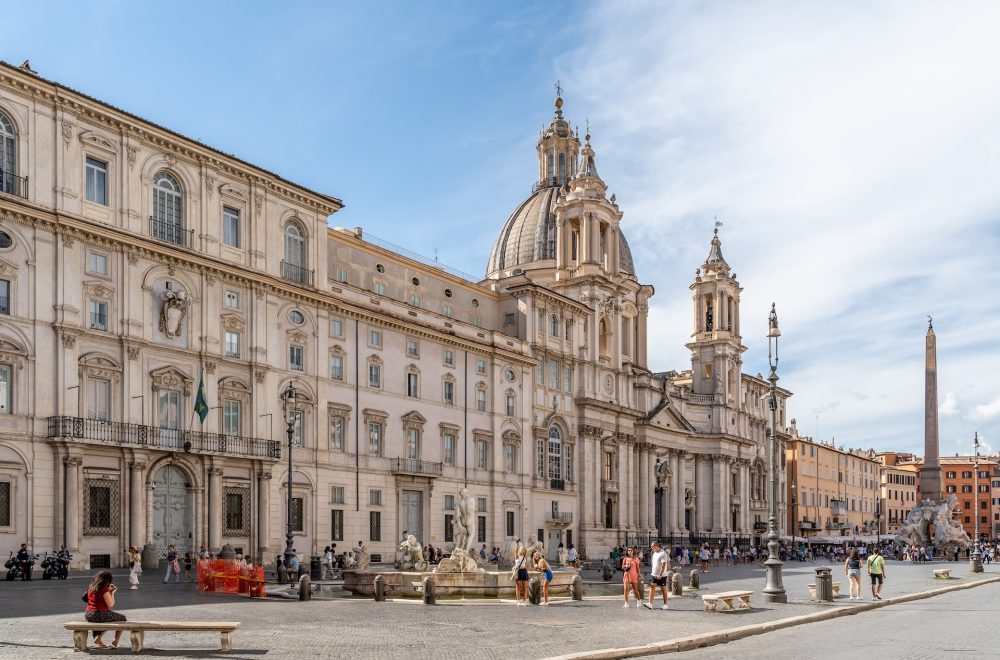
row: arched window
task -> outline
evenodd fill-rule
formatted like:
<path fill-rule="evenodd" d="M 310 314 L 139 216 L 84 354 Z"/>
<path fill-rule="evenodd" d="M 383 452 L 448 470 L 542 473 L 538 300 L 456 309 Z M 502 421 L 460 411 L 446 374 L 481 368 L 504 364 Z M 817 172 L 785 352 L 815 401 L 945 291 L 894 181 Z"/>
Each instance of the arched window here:
<path fill-rule="evenodd" d="M 547 159 L 547 172 L 546 174 L 547 178 L 551 180 L 554 176 L 554 163 L 552 154 L 548 154 Z"/>
<path fill-rule="evenodd" d="M 4 114 L 0 113 L 0 190 L 7 193 L 14 193 L 16 170 L 15 147 L 15 133 L 13 124 Z"/>
<path fill-rule="evenodd" d="M 291 220 L 286 223 L 284 233 L 285 249 L 285 258 L 283 264 L 283 276 L 287 279 L 302 283 L 308 283 L 306 239 L 304 231 L 297 221 Z"/>
<path fill-rule="evenodd" d="M 559 154 L 558 164 L 559 168 L 559 183 L 561 184 L 565 183 L 566 177 L 566 158 L 565 154 Z"/>
<path fill-rule="evenodd" d="M 550 317 L 550 334 L 555 337 L 559 337 L 559 325 L 557 316 L 553 313 Z"/>
<path fill-rule="evenodd" d="M 562 479 L 562 442 L 561 433 L 558 427 L 553 426 L 549 429 L 547 448 L 547 475 L 549 479 L 556 480 Z"/>
<path fill-rule="evenodd" d="M 178 244 L 185 244 L 185 234 L 183 230 L 182 213 L 182 189 L 176 178 L 169 173 L 160 171 L 153 177 L 153 202 L 152 233 L 158 239 Z"/>

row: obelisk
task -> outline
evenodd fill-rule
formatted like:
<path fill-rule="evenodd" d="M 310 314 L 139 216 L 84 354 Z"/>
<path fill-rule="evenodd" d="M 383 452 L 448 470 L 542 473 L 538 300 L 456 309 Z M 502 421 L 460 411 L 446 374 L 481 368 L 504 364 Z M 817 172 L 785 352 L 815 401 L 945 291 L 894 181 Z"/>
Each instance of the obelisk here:
<path fill-rule="evenodd" d="M 942 490 L 939 459 L 939 435 L 937 391 L 936 337 L 933 330 L 932 319 L 929 318 L 929 325 L 925 340 L 925 447 L 923 464 L 919 471 L 920 481 L 919 491 L 921 500 L 941 500 Z"/>

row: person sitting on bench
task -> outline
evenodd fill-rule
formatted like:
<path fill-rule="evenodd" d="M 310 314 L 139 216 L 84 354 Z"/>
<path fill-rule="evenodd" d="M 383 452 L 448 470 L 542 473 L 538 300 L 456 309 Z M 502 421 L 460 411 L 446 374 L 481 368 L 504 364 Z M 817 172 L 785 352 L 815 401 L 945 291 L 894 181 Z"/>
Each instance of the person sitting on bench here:
<path fill-rule="evenodd" d="M 85 595 L 87 606 L 85 618 L 88 623 L 100 623 L 123 622 L 127 620 L 123 614 L 114 611 L 116 587 L 113 583 L 113 577 L 110 571 L 102 570 L 95 575 Z M 105 631 L 94 630 L 94 644 L 99 648 L 110 648 L 102 641 L 102 636 Z M 118 648 L 122 630 L 116 630 L 114 640 L 110 646 L 112 648 Z"/>

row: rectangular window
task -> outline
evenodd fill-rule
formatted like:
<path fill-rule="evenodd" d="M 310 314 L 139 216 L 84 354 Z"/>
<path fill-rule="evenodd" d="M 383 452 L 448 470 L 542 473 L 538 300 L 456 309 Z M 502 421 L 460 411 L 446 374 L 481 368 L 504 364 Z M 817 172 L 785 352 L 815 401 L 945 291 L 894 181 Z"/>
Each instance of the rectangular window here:
<path fill-rule="evenodd" d="M 348 269 L 342 266 L 336 266 L 336 280 L 341 283 L 348 283 L 349 279 L 349 273 Z"/>
<path fill-rule="evenodd" d="M 374 286 L 374 290 L 377 295 L 382 296 L 386 296 L 386 286 L 384 282 L 380 281 L 376 281 Z"/>
<path fill-rule="evenodd" d="M 420 295 L 416 293 L 411 293 L 409 299 L 410 305 L 416 307 L 420 307 L 421 301 Z"/>
<path fill-rule="evenodd" d="M 563 366 L 563 389 L 567 392 L 571 392 L 572 388 L 572 381 L 571 368 L 568 366 Z"/>
<path fill-rule="evenodd" d="M 506 536 L 511 537 L 515 536 L 515 515 L 514 511 L 506 511 Z"/>
<path fill-rule="evenodd" d="M 289 348 L 289 368 L 292 370 L 303 371 L 303 347 L 295 345 L 291 345 Z"/>
<path fill-rule="evenodd" d="M 560 385 L 560 371 L 558 362 L 555 360 L 548 360 L 548 386 L 554 389 L 558 389 Z"/>
<path fill-rule="evenodd" d="M 332 541 L 344 541 L 344 510 L 331 510 Z"/>
<path fill-rule="evenodd" d="M 160 390 L 158 399 L 159 427 L 167 429 L 180 429 L 180 392 L 173 390 Z"/>
<path fill-rule="evenodd" d="M 474 313 L 471 317 L 471 321 L 470 321 L 473 326 L 478 327 L 481 325 L 481 319 L 479 315 Z"/>
<path fill-rule="evenodd" d="M 369 535 L 370 541 L 381 541 L 381 511 L 369 511 L 369 528 L 370 526 Z"/>
<path fill-rule="evenodd" d="M 292 497 L 291 518 L 291 525 L 293 532 L 304 532 L 304 499 L 301 497 Z"/>
<path fill-rule="evenodd" d="M 515 396 L 509 393 L 506 397 L 506 415 L 512 418 L 515 414 Z"/>
<path fill-rule="evenodd" d="M 341 380 L 343 379 L 343 356 L 333 355 L 330 358 L 330 379 Z"/>
<path fill-rule="evenodd" d="M 369 364 L 369 386 L 373 388 L 380 388 L 381 384 L 381 372 L 380 365 L 374 364 Z"/>
<path fill-rule="evenodd" d="M 477 411 L 482 412 L 486 412 L 486 396 L 487 394 L 485 390 L 477 390 L 476 395 L 476 407 Z"/>
<path fill-rule="evenodd" d="M 513 445 L 507 444 L 504 449 L 505 455 L 505 471 L 510 474 L 513 474 L 517 472 L 517 467 L 516 460 L 517 456 L 516 451 L 516 447 Z"/>
<path fill-rule="evenodd" d="M 477 512 L 483 513 L 487 512 L 487 498 L 483 497 L 479 497 L 476 499 L 477 505 Z"/>
<path fill-rule="evenodd" d="M 515 321 L 515 313 L 505 313 L 503 322 L 505 326 L 514 325 Z"/>
<path fill-rule="evenodd" d="M 12 527 L 12 484 L 8 481 L 0 481 L 0 527 Z"/>
<path fill-rule="evenodd" d="M 407 356 L 417 358 L 415 357 L 419 357 L 419 345 L 416 339 L 406 339 L 406 352 Z"/>
<path fill-rule="evenodd" d="M 418 397 L 418 375 L 414 373 L 409 373 L 406 375 L 407 393 L 407 397 Z"/>
<path fill-rule="evenodd" d="M 444 537 L 445 542 L 454 542 L 454 514 L 445 514 L 444 519 L 445 520 Z"/>
<path fill-rule="evenodd" d="M 413 461 L 420 460 L 420 431 L 412 428 L 407 430 L 406 459 Z"/>
<path fill-rule="evenodd" d="M 292 442 L 293 447 L 304 447 L 304 411 L 300 410 L 294 410 L 291 412 L 292 420 L 292 425 L 293 429 Z"/>
<path fill-rule="evenodd" d="M 564 340 L 571 340 L 572 328 L 572 322 L 568 320 L 565 323 Z"/>
<path fill-rule="evenodd" d="M 108 167 L 107 163 L 87 156 L 86 161 L 86 200 L 98 204 L 107 205 L 107 185 Z"/>
<path fill-rule="evenodd" d="M 88 411 L 87 415 L 88 419 L 107 421 L 110 419 L 110 381 L 103 379 L 92 379 L 87 380 L 87 399 Z"/>
<path fill-rule="evenodd" d="M 574 446 L 569 444 L 564 445 L 565 453 L 565 479 L 571 481 L 573 480 L 573 462 Z M 734 489 L 736 485 L 734 480 Z"/>
<path fill-rule="evenodd" d="M 108 257 L 104 254 L 96 252 L 89 252 L 88 259 L 88 270 L 95 274 L 104 275 L 108 275 Z"/>
<path fill-rule="evenodd" d="M 381 423 L 369 423 L 369 455 L 377 457 L 382 455 L 382 427 Z"/>
<path fill-rule="evenodd" d="M 449 405 L 454 405 L 454 383 L 445 380 L 444 385 L 444 402 Z"/>
<path fill-rule="evenodd" d="M 249 509 L 248 504 L 249 490 L 244 488 L 225 488 L 224 511 L 224 535 L 232 536 L 241 535 L 247 531 Z"/>
<path fill-rule="evenodd" d="M 343 337 L 344 332 L 343 319 L 331 319 L 330 324 L 330 335 L 337 337 Z"/>
<path fill-rule="evenodd" d="M 11 310 L 10 289 L 10 281 L 8 280 L 0 279 L 0 314 L 9 315 Z"/>
<path fill-rule="evenodd" d="M 382 334 L 380 330 L 369 330 L 369 345 L 376 347 L 382 347 Z"/>
<path fill-rule="evenodd" d="M 224 292 L 224 306 L 231 309 L 239 309 L 240 305 L 240 295 L 238 291 L 227 289 Z"/>
<path fill-rule="evenodd" d="M 476 465 L 477 469 L 488 469 L 488 449 L 489 445 L 486 440 L 476 440 Z"/>
<path fill-rule="evenodd" d="M 224 336 L 224 348 L 226 357 L 236 358 L 240 358 L 240 335 L 238 332 L 226 330 Z"/>
<path fill-rule="evenodd" d="M 962 478 L 972 478 L 972 472 L 970 471 L 963 471 L 962 474 Z"/>
<path fill-rule="evenodd" d="M 540 385 L 544 385 L 545 371 L 545 367 L 543 362 L 537 366 L 535 370 L 536 378 L 536 384 Z"/>
<path fill-rule="evenodd" d="M 104 331 L 108 331 L 108 305 L 106 302 L 92 300 L 88 301 L 89 321 L 89 328 L 97 330 Z"/>
<path fill-rule="evenodd" d="M 447 465 L 455 465 L 455 436 L 451 435 L 445 435 L 443 439 L 443 462 Z"/>
<path fill-rule="evenodd" d="M 370 489 L 369 494 L 369 506 L 382 506 L 382 491 L 379 489 Z"/>
<path fill-rule="evenodd" d="M 536 450 L 537 459 L 536 466 L 537 476 L 541 477 L 545 476 L 545 439 L 537 439 Z M 610 479 L 610 477 L 605 477 L 606 479 Z"/>
<path fill-rule="evenodd" d="M 231 207 L 223 206 L 223 241 L 225 245 L 237 248 L 240 248 L 240 211 Z"/>
<path fill-rule="evenodd" d="M 476 370 L 477 374 L 484 375 L 486 374 L 486 361 L 482 359 L 477 359 L 476 364 Z"/>
<path fill-rule="evenodd" d="M 330 500 L 331 504 L 345 504 L 345 490 L 343 486 L 331 486 L 331 493 Z"/>
<path fill-rule="evenodd" d="M 344 451 L 344 418 L 339 416 L 330 417 L 330 432 L 329 437 L 331 450 L 336 451 Z"/>
<path fill-rule="evenodd" d="M 227 399 L 223 401 L 223 434 L 229 436 L 237 436 L 241 435 L 241 402 L 238 400 Z"/>
<path fill-rule="evenodd" d="M 444 364 L 448 366 L 454 366 L 454 354 L 452 350 L 444 350 Z"/>
<path fill-rule="evenodd" d="M 444 510 L 448 511 L 455 509 L 455 499 L 454 495 L 445 495 L 444 504 Z"/>
<path fill-rule="evenodd" d="M 105 485 L 97 486 L 91 485 L 87 488 L 88 501 L 88 516 L 87 525 L 91 533 L 107 530 L 110 530 L 112 521 L 111 502 L 111 485 Z"/>
<path fill-rule="evenodd" d="M 484 516 L 477 516 L 477 542 L 482 543 L 486 543 L 486 524 L 487 518 Z"/>
<path fill-rule="evenodd" d="M 448 318 L 454 318 L 454 308 L 449 304 L 444 304 L 443 311 L 444 315 Z"/>

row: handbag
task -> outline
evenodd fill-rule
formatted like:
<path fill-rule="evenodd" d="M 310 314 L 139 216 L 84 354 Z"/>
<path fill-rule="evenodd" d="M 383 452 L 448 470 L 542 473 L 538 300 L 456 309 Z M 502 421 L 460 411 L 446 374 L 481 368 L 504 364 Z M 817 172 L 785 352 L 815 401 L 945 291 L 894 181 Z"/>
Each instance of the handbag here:
<path fill-rule="evenodd" d="M 179 561 L 176 559 L 172 561 L 173 566 L 173 570 L 175 574 L 181 573 L 180 572 L 180 566 Z"/>

